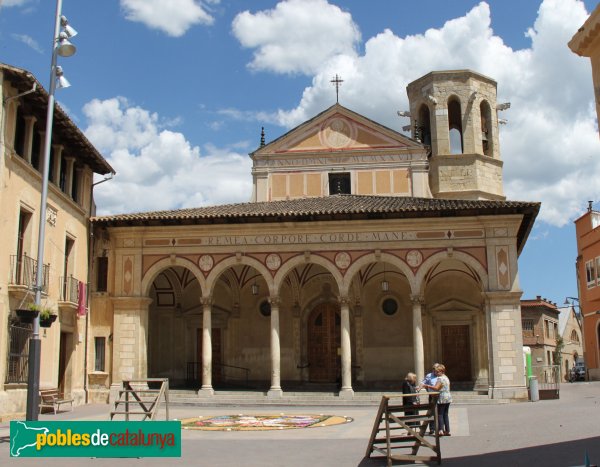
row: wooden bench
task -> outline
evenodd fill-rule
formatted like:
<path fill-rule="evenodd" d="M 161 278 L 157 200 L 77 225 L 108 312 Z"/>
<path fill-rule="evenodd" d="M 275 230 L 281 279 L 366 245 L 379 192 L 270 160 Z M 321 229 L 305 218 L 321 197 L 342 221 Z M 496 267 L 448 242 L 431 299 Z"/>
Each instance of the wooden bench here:
<path fill-rule="evenodd" d="M 59 392 L 58 388 L 53 389 L 44 389 L 39 391 L 40 397 L 40 413 L 43 408 L 52 408 L 55 415 L 62 404 L 67 404 L 67 403 L 71 405 L 71 412 L 73 409 L 73 398 L 65 398 L 64 394 Z"/>

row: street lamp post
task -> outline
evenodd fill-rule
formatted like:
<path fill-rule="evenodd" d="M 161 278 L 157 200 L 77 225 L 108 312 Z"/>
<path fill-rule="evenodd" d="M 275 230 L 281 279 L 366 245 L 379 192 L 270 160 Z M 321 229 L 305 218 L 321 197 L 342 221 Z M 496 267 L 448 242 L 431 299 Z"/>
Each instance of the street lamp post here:
<path fill-rule="evenodd" d="M 75 48 L 67 39 L 77 33 L 61 15 L 62 5 L 62 0 L 57 0 L 53 41 L 47 114 L 45 136 L 41 197 L 39 219 L 37 262 L 35 281 L 35 304 L 40 306 L 43 287 L 43 269 L 47 200 L 49 167 L 54 110 L 54 94 L 57 87 L 68 87 L 69 83 L 63 76 L 62 68 L 57 65 L 57 56 L 69 57 L 75 53 Z M 27 394 L 26 420 L 37 420 L 39 411 L 39 385 L 41 350 L 41 342 L 39 334 L 40 320 L 39 315 L 34 319 L 32 336 L 29 343 L 28 379 Z"/>

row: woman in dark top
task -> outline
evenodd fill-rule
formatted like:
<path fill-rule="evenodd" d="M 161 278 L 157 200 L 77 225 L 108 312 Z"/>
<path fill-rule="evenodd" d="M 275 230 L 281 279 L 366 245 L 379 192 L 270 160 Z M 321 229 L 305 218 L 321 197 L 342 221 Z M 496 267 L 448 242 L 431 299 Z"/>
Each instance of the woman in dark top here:
<path fill-rule="evenodd" d="M 409 372 L 406 376 L 402 384 L 402 390 L 403 394 L 415 394 L 417 393 L 416 388 L 417 381 L 415 373 Z M 418 404 L 418 397 L 416 396 L 405 396 L 403 399 L 403 405 L 414 405 Z M 418 415 L 418 410 L 413 410 L 405 409 L 405 415 L 408 416 L 414 415 Z M 417 422 L 409 422 L 408 425 L 411 426 L 417 426 L 420 424 Z"/>

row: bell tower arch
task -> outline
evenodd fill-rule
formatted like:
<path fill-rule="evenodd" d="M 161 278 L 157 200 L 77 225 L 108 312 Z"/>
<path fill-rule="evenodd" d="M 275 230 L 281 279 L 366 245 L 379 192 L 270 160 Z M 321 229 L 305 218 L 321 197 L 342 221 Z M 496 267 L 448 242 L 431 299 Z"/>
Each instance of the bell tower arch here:
<path fill-rule="evenodd" d="M 498 124 L 496 95 L 497 83 L 493 79 L 469 70 L 455 70 L 451 71 L 433 71 L 407 85 L 407 90 L 412 118 L 413 137 L 432 147 L 429 158 L 430 169 L 429 174 L 431 191 L 435 198 L 504 200 L 502 173 L 503 162 L 500 158 L 498 139 Z"/>

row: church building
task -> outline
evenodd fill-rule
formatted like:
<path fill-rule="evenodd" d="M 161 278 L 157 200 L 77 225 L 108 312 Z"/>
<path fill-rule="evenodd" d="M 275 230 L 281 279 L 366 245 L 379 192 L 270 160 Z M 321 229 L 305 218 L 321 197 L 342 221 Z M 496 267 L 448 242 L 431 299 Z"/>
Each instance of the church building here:
<path fill-rule="evenodd" d="M 431 72 L 408 85 L 412 137 L 404 136 L 337 103 L 280 137 L 251 153 L 253 186 L 252 202 L 187 209 L 94 217 L 94 254 L 90 309 L 91 339 L 103 344 L 102 368 L 90 366 L 90 400 L 106 400 L 111 385 L 130 378 L 168 377 L 172 386 L 196 385 L 199 397 L 214 397 L 215 390 L 236 385 L 265 391 L 272 399 L 299 388 L 337 389 L 341 398 L 352 398 L 356 390 L 396 389 L 408 371 L 415 371 L 420 379 L 435 361 L 444 363 L 452 383 L 499 398 L 522 399 L 527 397 L 523 365 L 518 260 L 540 207 L 539 203 L 506 201 L 503 191 L 495 81 L 471 70 Z"/>

